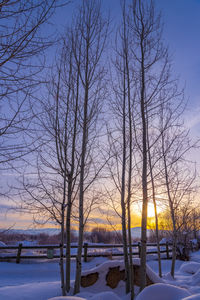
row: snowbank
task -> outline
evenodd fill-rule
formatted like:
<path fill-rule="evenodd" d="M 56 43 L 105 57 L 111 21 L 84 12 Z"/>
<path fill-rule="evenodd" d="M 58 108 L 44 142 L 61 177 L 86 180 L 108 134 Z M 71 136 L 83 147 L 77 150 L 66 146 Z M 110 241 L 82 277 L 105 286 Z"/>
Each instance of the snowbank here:
<path fill-rule="evenodd" d="M 159 299 L 166 300 L 180 300 L 186 297 L 190 296 L 190 293 L 185 289 L 177 287 L 172 285 L 167 284 L 163 284 L 159 283 L 161 284 L 155 284 L 147 287 L 137 296 L 136 300 L 161 300 Z"/>
<path fill-rule="evenodd" d="M 195 294 L 197 295 L 193 295 L 182 299 L 183 300 L 200 300 L 200 294 Z"/>
<path fill-rule="evenodd" d="M 63 296 L 51 298 L 47 299 L 49 300 L 80 300 L 84 300 L 88 299 L 93 300 L 120 300 L 120 299 L 115 293 L 111 292 L 101 292 L 103 293 L 93 294 L 92 296 L 91 292 L 89 295 L 86 295 L 86 298 L 79 297 L 75 296 Z"/>
<path fill-rule="evenodd" d="M 184 272 L 190 274 L 195 274 L 199 269 L 200 271 L 200 263 L 196 262 L 191 262 L 187 263 L 183 263 L 180 268 L 179 270 L 182 272 Z"/>
<path fill-rule="evenodd" d="M 109 269 L 110 268 L 119 267 L 121 271 L 122 270 L 124 269 L 124 261 L 122 260 L 115 260 L 111 261 L 107 261 L 94 268 L 87 270 L 82 272 L 82 276 L 85 276 L 89 274 L 98 272 L 100 276 L 99 280 L 97 281 L 100 282 L 101 280 L 101 284 L 104 284 L 106 275 Z M 164 280 L 159 277 L 147 264 L 146 268 L 146 272 L 150 280 L 154 283 L 164 283 Z M 135 258 L 134 260 L 133 258 L 133 265 L 138 266 L 140 266 L 140 260 L 139 258 Z"/>
<path fill-rule="evenodd" d="M 111 292 L 104 292 L 97 294 L 93 296 L 90 300 L 120 300 L 120 299 L 115 293 Z"/>
<path fill-rule="evenodd" d="M 9 286 L 0 288 L 0 299 L 5 300 L 3 299 L 14 300 L 46 300 L 53 296 L 59 296 L 61 292 L 60 289 L 60 282 L 48 282 L 42 283 L 36 282 L 36 283 L 20 285 L 16 286 Z"/>
<path fill-rule="evenodd" d="M 62 296 L 58 297 L 50 298 L 47 300 L 66 300 L 64 299 L 71 300 L 85 300 L 85 298 L 82 298 L 74 296 Z"/>
<path fill-rule="evenodd" d="M 111 287 L 108 286 L 106 280 L 106 276 L 109 270 L 109 268 L 119 267 L 119 269 L 120 271 L 124 269 L 124 262 L 121 260 L 115 260 L 111 261 L 107 261 L 95 267 L 82 272 L 82 277 L 92 274 L 98 273 L 98 277 L 97 281 L 93 284 L 89 286 L 85 287 L 81 287 L 81 292 L 85 291 L 94 293 L 108 292 L 106 291 L 110 292 L 112 291 Z M 115 292 L 117 292 L 117 294 L 123 294 L 125 287 L 125 285 L 124 281 L 121 280 L 118 284 L 116 290 L 115 288 Z"/>
<path fill-rule="evenodd" d="M 193 286 L 198 285 L 200 285 L 200 268 L 192 277 L 191 275 L 191 280 L 190 281 Z"/>

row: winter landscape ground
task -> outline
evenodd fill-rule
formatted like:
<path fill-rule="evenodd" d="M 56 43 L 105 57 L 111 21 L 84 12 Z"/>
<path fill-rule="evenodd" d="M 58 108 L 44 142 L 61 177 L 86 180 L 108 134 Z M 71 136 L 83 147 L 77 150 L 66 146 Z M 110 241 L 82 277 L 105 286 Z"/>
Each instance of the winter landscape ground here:
<path fill-rule="evenodd" d="M 66 299 L 61 296 L 59 267 L 58 260 L 30 261 L 23 261 L 19 264 L 12 262 L 0 262 L 0 300 L 47 300 L 56 297 L 60 297 L 56 299 Z M 191 253 L 190 261 L 186 262 L 177 260 L 176 264 L 175 279 L 172 279 L 169 274 L 170 270 L 171 260 L 162 260 L 163 278 L 159 283 L 148 287 L 136 297 L 136 300 L 168 300 L 191 299 L 200 299 L 200 251 Z M 106 285 L 103 279 L 100 282 L 89 288 L 82 288 L 80 293 L 76 296 L 89 300 L 106 300 L 129 299 L 129 295 L 125 295 L 124 288 L 124 283 L 120 282 L 116 289 L 112 289 Z M 93 269 L 104 263 L 103 268 L 101 265 L 101 273 L 103 274 L 105 266 L 113 265 L 115 261 L 100 257 L 92 259 L 90 262 L 84 263 L 83 261 L 83 271 Z M 157 260 L 148 260 L 148 265 L 153 271 L 152 276 L 158 273 L 158 265 Z M 73 279 L 75 275 L 75 262 L 73 259 L 71 269 Z M 73 286 L 73 281 L 72 279 L 71 285 Z M 77 299 L 72 297 L 73 300 Z"/>

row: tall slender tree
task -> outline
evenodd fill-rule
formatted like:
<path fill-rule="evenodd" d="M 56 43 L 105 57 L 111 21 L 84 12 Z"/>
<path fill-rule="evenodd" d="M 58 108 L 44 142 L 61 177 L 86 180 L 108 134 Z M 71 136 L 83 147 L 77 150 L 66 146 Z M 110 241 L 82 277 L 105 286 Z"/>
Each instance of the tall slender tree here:
<path fill-rule="evenodd" d="M 162 95 L 169 85 L 169 81 L 170 67 L 167 48 L 163 46 L 162 37 L 162 25 L 160 20 L 160 16 L 156 11 L 154 1 L 149 1 L 133 0 L 128 18 L 131 40 L 131 54 L 133 58 L 132 62 L 135 76 L 135 101 L 133 118 L 134 124 L 135 140 L 137 144 L 142 163 L 141 168 L 142 172 L 141 176 L 142 186 L 142 220 L 141 243 L 141 264 L 140 268 L 141 288 L 142 290 L 146 284 L 146 253 L 147 231 L 147 213 L 149 194 L 148 196 L 149 184 L 149 168 L 152 168 L 149 163 L 150 162 L 148 154 L 151 153 L 147 150 L 152 147 L 151 143 L 155 143 L 155 140 L 148 144 L 148 134 L 156 123 L 156 117 L 160 104 L 161 95 Z"/>
<path fill-rule="evenodd" d="M 105 73 L 105 69 L 102 65 L 102 56 L 107 35 L 108 25 L 108 21 L 103 19 L 101 11 L 101 5 L 100 1 L 89 0 L 89 1 L 84 0 L 78 14 L 74 25 L 75 29 L 75 36 L 73 48 L 73 52 L 76 61 L 79 66 L 79 76 L 81 85 L 82 103 L 82 116 L 81 125 L 82 129 L 81 150 L 79 193 L 79 228 L 78 247 L 76 259 L 76 273 L 74 291 L 74 295 L 80 291 L 80 282 L 82 265 L 81 260 L 83 242 L 84 220 L 84 195 L 86 187 L 85 185 L 86 167 L 86 158 L 88 154 L 89 147 L 89 140 L 91 143 L 91 134 L 95 137 L 95 132 L 96 122 L 103 98 L 102 97 L 103 88 L 102 84 Z M 81 60 L 77 60 L 79 56 Z"/>

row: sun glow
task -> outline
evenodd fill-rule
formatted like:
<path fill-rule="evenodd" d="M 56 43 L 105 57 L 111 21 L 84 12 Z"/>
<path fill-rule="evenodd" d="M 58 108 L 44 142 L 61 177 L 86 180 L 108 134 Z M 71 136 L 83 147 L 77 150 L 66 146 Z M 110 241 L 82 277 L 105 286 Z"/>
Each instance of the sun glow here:
<path fill-rule="evenodd" d="M 153 203 L 148 203 L 148 218 L 152 218 L 155 217 L 155 212 Z M 162 207 L 157 205 L 157 214 L 161 213 L 163 210 L 163 208 Z"/>
<path fill-rule="evenodd" d="M 148 218 L 150 218 L 150 219 L 155 217 L 154 206 L 152 202 L 148 203 Z M 143 214 L 142 213 L 142 203 L 140 203 L 133 207 L 135 213 L 137 213 L 139 215 Z M 162 206 L 158 205 L 157 206 L 157 214 L 158 214 L 164 211 L 164 208 Z"/>

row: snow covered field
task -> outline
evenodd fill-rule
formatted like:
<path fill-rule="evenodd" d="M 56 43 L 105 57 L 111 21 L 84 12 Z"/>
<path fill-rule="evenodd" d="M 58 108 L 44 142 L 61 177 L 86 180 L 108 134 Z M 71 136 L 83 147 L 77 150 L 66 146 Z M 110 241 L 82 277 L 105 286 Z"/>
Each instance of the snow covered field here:
<path fill-rule="evenodd" d="M 50 260 L 34 261 L 23 261 L 19 264 L 12 262 L 0 262 L 0 300 L 46 300 L 51 298 L 60 296 L 61 294 L 59 278 L 59 269 L 58 260 Z M 191 261 L 187 262 L 177 261 L 176 264 L 175 280 L 172 279 L 169 274 L 170 268 L 170 260 L 162 260 L 163 275 L 164 274 L 163 278 L 166 284 L 162 284 L 162 283 L 150 286 L 137 296 L 137 300 L 166 300 L 193 299 L 200 300 L 200 251 L 191 254 Z M 124 283 L 121 281 L 116 289 L 112 289 L 107 286 L 99 286 L 97 285 L 93 288 L 82 288 L 81 292 L 78 296 L 88 300 L 115 300 L 119 299 L 126 300 L 130 299 L 124 293 Z M 104 258 L 96 258 L 88 262 L 83 264 L 83 270 L 88 270 L 94 268 L 104 262 L 109 261 Z M 158 264 L 156 260 L 148 261 L 148 266 L 156 273 L 158 273 Z M 75 276 L 75 262 L 73 259 L 71 273 L 72 271 L 72 280 Z"/>

